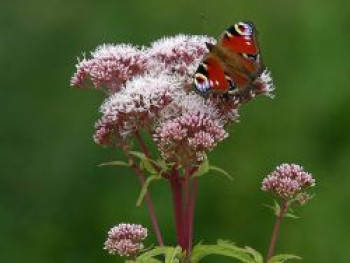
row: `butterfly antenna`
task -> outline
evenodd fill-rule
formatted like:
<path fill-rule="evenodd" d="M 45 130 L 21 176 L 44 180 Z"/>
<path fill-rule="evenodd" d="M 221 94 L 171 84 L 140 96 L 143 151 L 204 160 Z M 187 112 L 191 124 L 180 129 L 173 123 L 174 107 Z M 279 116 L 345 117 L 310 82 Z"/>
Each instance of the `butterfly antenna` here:
<path fill-rule="evenodd" d="M 205 35 L 208 30 L 207 29 L 207 21 L 204 13 L 205 12 L 201 13 L 202 27 L 202 34 Z"/>

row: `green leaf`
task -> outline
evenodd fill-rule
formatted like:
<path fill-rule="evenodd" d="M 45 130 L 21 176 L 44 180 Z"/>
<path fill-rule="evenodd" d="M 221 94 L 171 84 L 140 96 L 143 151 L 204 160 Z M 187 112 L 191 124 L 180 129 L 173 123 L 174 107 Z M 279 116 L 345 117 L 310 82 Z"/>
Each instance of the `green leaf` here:
<path fill-rule="evenodd" d="M 247 263 L 254 263 L 259 262 L 259 263 L 263 262 L 261 261 L 256 261 L 256 258 L 260 260 L 261 256 L 259 253 L 254 250 L 254 253 L 251 248 L 241 248 L 237 246 L 231 242 L 222 240 L 218 240 L 217 245 L 205 245 L 199 244 L 195 246 L 191 255 L 191 262 L 196 263 L 200 261 L 203 258 L 209 255 L 219 255 L 234 258 L 242 262 Z"/>
<path fill-rule="evenodd" d="M 292 213 L 288 213 L 284 214 L 284 217 L 296 219 L 297 219 L 301 218 L 297 216 Z"/>
<path fill-rule="evenodd" d="M 209 172 L 209 163 L 207 158 L 205 158 L 203 162 L 199 165 L 197 170 L 196 170 L 192 176 L 193 177 L 200 177 Z"/>
<path fill-rule="evenodd" d="M 264 262 L 263 257 L 259 252 L 254 249 L 250 247 L 246 246 L 245 248 L 247 252 L 248 252 L 253 256 L 256 263 L 262 263 Z"/>
<path fill-rule="evenodd" d="M 147 158 L 145 154 L 141 152 L 135 151 L 129 151 L 129 155 L 130 154 L 142 160 L 146 158 Z"/>
<path fill-rule="evenodd" d="M 107 162 L 99 164 L 98 166 L 101 166 L 99 167 L 104 166 L 126 166 L 130 167 L 131 165 L 131 164 L 124 161 L 120 161 L 116 160 L 116 161 Z"/>
<path fill-rule="evenodd" d="M 146 260 L 144 260 L 140 259 L 142 260 L 137 259 L 133 261 L 125 261 L 125 263 L 162 263 L 162 261 L 154 258 L 150 258 Z"/>
<path fill-rule="evenodd" d="M 151 182 L 155 181 L 153 180 L 158 180 L 163 178 L 161 176 L 157 174 L 152 174 L 154 175 L 149 176 L 146 181 L 144 185 L 142 186 L 137 202 L 137 206 L 140 206 L 146 194 L 147 194 L 148 188 Z"/>
<path fill-rule="evenodd" d="M 233 179 L 233 177 L 227 172 L 223 169 L 215 166 L 211 166 L 210 164 L 209 169 L 209 170 L 213 170 L 218 172 L 222 174 L 228 178 L 228 179 L 232 181 Z"/>
<path fill-rule="evenodd" d="M 264 204 L 264 206 L 269 208 L 274 211 L 275 216 L 277 216 L 277 218 L 280 214 L 281 209 L 279 204 L 275 199 L 274 201 L 274 205 L 272 206 L 273 205 Z"/>
<path fill-rule="evenodd" d="M 171 249 L 168 250 L 165 256 L 165 263 L 179 263 L 179 259 L 183 256 L 181 247 L 178 246 L 174 248 L 173 248 L 171 252 Z"/>
<path fill-rule="evenodd" d="M 152 159 L 147 157 L 144 153 L 136 151 L 130 151 L 129 153 L 134 156 L 140 159 L 141 163 L 140 162 L 140 167 L 146 169 L 146 171 L 152 174 L 157 173 L 157 171 L 155 168 L 156 165 L 157 167 L 157 162 L 153 160 Z"/>
<path fill-rule="evenodd" d="M 301 260 L 302 258 L 298 256 L 289 254 L 281 254 L 279 255 L 273 256 L 273 257 L 269 259 L 268 263 L 281 263 L 286 262 L 293 259 L 297 260 Z"/>
<path fill-rule="evenodd" d="M 165 263 L 179 263 L 179 261 L 183 255 L 182 256 L 182 251 L 180 247 L 170 247 L 164 246 L 162 247 L 156 247 L 151 250 L 148 251 L 139 256 L 136 260 L 137 263 L 145 263 L 162 262 L 157 259 L 153 258 L 162 255 L 164 255 L 165 259 Z"/>

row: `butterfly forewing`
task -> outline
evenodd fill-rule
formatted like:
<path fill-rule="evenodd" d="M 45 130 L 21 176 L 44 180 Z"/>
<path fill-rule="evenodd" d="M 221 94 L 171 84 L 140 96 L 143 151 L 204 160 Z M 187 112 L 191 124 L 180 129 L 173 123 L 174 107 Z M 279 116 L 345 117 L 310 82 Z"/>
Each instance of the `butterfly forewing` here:
<path fill-rule="evenodd" d="M 262 62 L 255 29 L 254 24 L 247 22 L 239 22 L 229 27 L 221 36 L 217 45 L 207 44 L 210 53 L 204 58 L 203 62 L 199 67 L 195 75 L 201 77 L 203 71 L 202 64 L 204 65 L 205 69 L 205 82 L 202 80 L 205 84 L 200 84 L 201 78 L 195 78 L 195 88 L 202 94 L 210 92 L 218 93 L 227 92 L 234 94 L 243 92 L 252 86 L 255 79 L 260 75 L 264 68 Z"/>

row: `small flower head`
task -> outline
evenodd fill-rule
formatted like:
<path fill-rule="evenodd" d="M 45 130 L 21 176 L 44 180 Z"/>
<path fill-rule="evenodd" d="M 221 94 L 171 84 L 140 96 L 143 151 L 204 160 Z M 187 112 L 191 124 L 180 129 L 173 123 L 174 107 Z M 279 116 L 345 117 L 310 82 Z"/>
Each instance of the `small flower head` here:
<path fill-rule="evenodd" d="M 166 71 L 171 74 L 176 73 L 181 75 L 185 75 L 189 77 L 193 75 L 203 57 L 208 51 L 205 44 L 206 42 L 215 43 L 215 39 L 205 36 L 199 36 L 183 35 L 182 34 L 172 37 L 166 37 L 159 40 L 155 41 L 147 52 L 150 58 L 150 70 L 161 72 Z"/>
<path fill-rule="evenodd" d="M 295 164 L 282 164 L 276 168 L 273 172 L 264 179 L 262 183 L 262 190 L 265 191 L 270 192 L 283 199 L 286 200 L 300 199 L 300 203 L 304 203 L 310 198 L 305 191 L 306 189 L 315 186 L 315 181 L 311 174 L 304 171 L 303 167 Z"/>
<path fill-rule="evenodd" d="M 255 95 L 262 94 L 269 95 L 267 96 L 273 97 L 273 95 L 271 95 L 271 92 L 275 89 L 274 86 L 270 71 L 266 69 L 265 69 L 258 78 L 254 81 L 256 89 L 255 88 L 254 93 Z"/>
<path fill-rule="evenodd" d="M 101 144 L 112 144 L 115 138 L 124 138 L 133 132 L 141 129 L 153 123 L 159 115 L 161 110 L 172 101 L 172 94 L 171 89 L 176 87 L 176 82 L 171 76 L 164 75 L 153 76 L 149 75 L 135 78 L 127 82 L 122 90 L 110 96 L 101 107 L 101 111 L 103 114 L 102 118 L 97 122 L 95 127 L 96 131 L 94 137 L 96 143 Z"/>
<path fill-rule="evenodd" d="M 92 59 L 87 59 L 85 58 L 76 65 L 77 70 L 71 80 L 71 86 L 78 87 L 87 87 L 86 83 L 90 81 L 96 89 L 107 89 L 108 93 L 112 93 L 119 90 L 127 80 L 134 76 L 141 74 L 146 71 L 146 58 L 143 52 L 134 46 L 126 44 L 119 45 L 100 45 L 95 51 L 91 53 Z"/>
<path fill-rule="evenodd" d="M 108 251 L 111 254 L 118 254 L 121 256 L 129 258 L 134 258 L 144 247 L 142 242 L 147 236 L 147 229 L 140 225 L 134 224 L 119 224 L 111 229 L 108 233 L 108 237 L 104 244 L 104 249 Z"/>
<path fill-rule="evenodd" d="M 174 161 L 183 164 L 193 163 L 194 162 L 203 160 L 206 153 L 211 151 L 217 144 L 228 136 L 226 132 L 219 123 L 205 115 L 189 113 L 187 113 L 176 118 L 161 123 L 155 131 L 154 138 L 163 157 L 168 161 Z"/>

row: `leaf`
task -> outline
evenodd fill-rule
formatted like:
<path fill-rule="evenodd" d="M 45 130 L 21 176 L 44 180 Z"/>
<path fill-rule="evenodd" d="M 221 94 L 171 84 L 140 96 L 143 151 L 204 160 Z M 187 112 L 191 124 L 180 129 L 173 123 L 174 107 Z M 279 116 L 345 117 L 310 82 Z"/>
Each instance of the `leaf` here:
<path fill-rule="evenodd" d="M 280 214 L 281 209 L 279 204 L 275 199 L 274 201 L 274 206 L 266 204 L 264 204 L 264 206 L 269 208 L 274 211 L 275 216 L 277 216 L 277 218 Z"/>
<path fill-rule="evenodd" d="M 166 256 L 165 257 L 165 263 L 178 263 L 182 256 L 182 251 L 180 247 L 179 246 L 175 247 L 176 248 L 172 247 L 162 246 L 164 247 L 156 247 L 151 250 L 148 251 L 139 256 L 136 260 L 137 263 L 144 263 L 163 262 L 156 259 L 154 257 L 162 255 Z"/>
<path fill-rule="evenodd" d="M 142 160 L 146 158 L 147 158 L 145 154 L 141 152 L 135 151 L 129 151 L 129 155 L 130 154 Z"/>
<path fill-rule="evenodd" d="M 142 260 L 137 259 L 134 261 L 127 261 L 124 263 L 162 263 L 162 261 L 154 258 L 150 258 L 145 260 L 140 259 Z"/>
<path fill-rule="evenodd" d="M 268 263 L 281 263 L 286 262 L 293 259 L 299 260 L 303 259 L 300 257 L 295 255 L 287 254 L 281 254 L 279 255 L 273 256 L 273 257 L 269 259 Z"/>
<path fill-rule="evenodd" d="M 250 247 L 246 246 L 245 248 L 247 252 L 248 252 L 253 256 L 255 261 L 254 262 L 258 263 L 262 263 L 264 262 L 263 257 L 259 252 L 254 249 Z"/>
<path fill-rule="evenodd" d="M 161 176 L 157 174 L 152 174 L 154 175 L 149 176 L 146 181 L 144 185 L 142 186 L 137 202 L 137 206 L 140 206 L 144 198 L 147 193 L 148 189 L 149 186 L 152 181 L 162 179 L 162 177 Z"/>
<path fill-rule="evenodd" d="M 301 218 L 297 216 L 292 213 L 287 213 L 283 215 L 285 216 L 284 217 L 292 218 L 294 219 L 298 219 Z"/>
<path fill-rule="evenodd" d="M 210 164 L 209 169 L 209 170 L 213 170 L 218 172 L 222 174 L 228 178 L 228 179 L 232 181 L 233 179 L 233 177 L 227 172 L 223 169 L 215 166 L 211 166 Z"/>
<path fill-rule="evenodd" d="M 167 251 L 165 259 L 165 263 L 178 263 L 180 258 L 182 257 L 182 251 L 181 247 L 178 246 L 172 249 L 174 250 L 172 252 L 169 248 L 169 251 Z"/>
<path fill-rule="evenodd" d="M 144 153 L 135 151 L 130 151 L 129 153 L 134 156 L 140 159 L 141 163 L 140 164 L 141 168 L 143 168 L 147 171 L 152 174 L 157 173 L 157 171 L 154 166 L 157 166 L 157 162 L 146 156 Z M 153 165 L 154 164 L 156 165 Z"/>
<path fill-rule="evenodd" d="M 116 160 L 116 161 L 107 162 L 99 164 L 98 166 L 101 166 L 99 167 L 104 166 L 126 166 L 130 167 L 131 165 L 131 164 L 124 161 L 120 161 Z"/>
<path fill-rule="evenodd" d="M 200 177 L 209 172 L 209 163 L 207 158 L 205 158 L 203 162 L 199 165 L 197 170 L 196 170 L 192 176 L 193 177 Z"/>
<path fill-rule="evenodd" d="M 261 255 L 259 257 L 257 252 L 255 250 L 253 254 L 251 248 L 241 248 L 237 246 L 231 242 L 222 240 L 218 240 L 217 245 L 205 245 L 199 244 L 195 246 L 191 255 L 191 262 L 196 263 L 200 261 L 203 258 L 209 255 L 218 255 L 230 257 L 237 259 L 242 262 L 247 263 L 253 263 L 260 262 L 255 260 L 256 258 L 260 259 Z"/>

